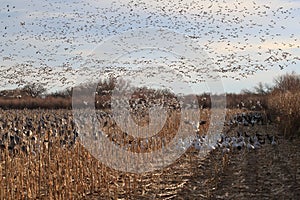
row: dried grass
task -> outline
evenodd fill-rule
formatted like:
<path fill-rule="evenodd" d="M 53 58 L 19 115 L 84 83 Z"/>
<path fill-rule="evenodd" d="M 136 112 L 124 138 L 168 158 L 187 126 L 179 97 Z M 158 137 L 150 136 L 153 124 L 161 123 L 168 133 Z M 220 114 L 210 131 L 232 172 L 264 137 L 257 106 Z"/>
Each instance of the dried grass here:
<path fill-rule="evenodd" d="M 279 92 L 275 92 L 269 96 L 268 101 L 269 108 L 269 112 L 276 116 L 276 121 L 278 122 L 279 128 L 284 135 L 288 137 L 294 136 L 296 135 L 300 136 L 300 100 L 299 102 L 300 96 L 300 92 L 298 91 L 292 92 L 286 91 L 288 92 L 277 91 Z"/>

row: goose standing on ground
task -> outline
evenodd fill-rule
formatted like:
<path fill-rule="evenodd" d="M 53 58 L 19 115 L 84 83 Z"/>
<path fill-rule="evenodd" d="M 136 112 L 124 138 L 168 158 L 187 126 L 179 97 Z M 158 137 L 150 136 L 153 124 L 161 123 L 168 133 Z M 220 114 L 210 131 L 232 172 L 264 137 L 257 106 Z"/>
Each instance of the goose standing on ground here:
<path fill-rule="evenodd" d="M 248 139 L 247 145 L 247 149 L 249 150 L 253 150 L 256 148 L 251 144 L 250 140 L 250 136 Z"/>
<path fill-rule="evenodd" d="M 272 147 L 273 146 L 277 145 L 277 141 L 276 143 L 275 138 L 273 135 L 271 143 Z"/>

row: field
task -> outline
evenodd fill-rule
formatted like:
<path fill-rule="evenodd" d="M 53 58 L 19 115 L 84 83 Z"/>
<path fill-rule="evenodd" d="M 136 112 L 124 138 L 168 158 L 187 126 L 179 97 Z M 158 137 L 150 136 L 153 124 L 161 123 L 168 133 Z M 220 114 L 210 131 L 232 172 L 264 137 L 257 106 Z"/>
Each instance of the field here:
<path fill-rule="evenodd" d="M 258 134 L 265 139 L 259 148 L 252 149 L 230 146 L 228 151 L 220 146 L 214 149 L 208 150 L 206 156 L 199 156 L 204 149 L 198 149 L 192 145 L 182 156 L 169 166 L 156 171 L 138 174 L 121 172 L 110 168 L 93 157 L 80 143 L 80 129 L 76 128 L 71 110 L 0 110 L 1 139 L 0 172 L 0 199 L 251 199 L 295 199 L 300 196 L 300 154 L 299 150 L 300 139 L 287 140 L 279 130 L 276 124 L 269 121 L 264 113 L 256 112 L 259 116 L 253 125 L 238 122 L 240 116 L 255 116 L 253 111 L 232 109 L 227 111 L 227 115 L 223 130 L 223 134 L 227 137 L 236 137 L 237 132 L 248 134 L 250 138 Z M 166 124 L 159 134 L 148 141 L 147 146 L 141 149 L 143 141 L 133 139 L 121 132 L 111 118 L 109 112 L 99 111 L 97 116 L 107 137 L 116 144 L 122 146 L 129 151 L 139 153 L 163 148 L 163 140 L 168 142 L 175 135 L 179 120 L 176 112 L 170 114 Z M 197 133 L 199 137 L 205 136 L 209 126 L 210 110 L 204 109 L 201 114 L 201 120 L 206 120 L 205 124 L 201 125 Z M 267 139 L 270 135 L 276 137 L 276 144 L 272 144 Z"/>
<path fill-rule="evenodd" d="M 235 200 L 285 199 L 300 200 L 300 0 L 247 1 L 237 0 L 173 0 L 169 1 L 157 0 L 66 0 L 32 0 L 28 1 L 14 0 L 0 0 L 0 21 L 1 25 L 0 60 L 0 200 L 69 200 L 77 199 L 90 200 L 105 199 L 136 200 L 150 199 L 175 200 L 179 199 L 206 200 L 216 199 Z"/>

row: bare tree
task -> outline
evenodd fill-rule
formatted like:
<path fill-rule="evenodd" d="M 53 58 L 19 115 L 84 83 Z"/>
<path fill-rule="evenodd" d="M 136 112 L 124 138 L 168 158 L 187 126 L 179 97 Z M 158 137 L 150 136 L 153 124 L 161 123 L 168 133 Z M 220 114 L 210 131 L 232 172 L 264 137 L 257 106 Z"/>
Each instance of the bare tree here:
<path fill-rule="evenodd" d="M 26 85 L 21 89 L 29 95 L 33 97 L 37 97 L 44 93 L 46 90 L 46 88 L 40 84 L 36 83 L 34 83 Z"/>
<path fill-rule="evenodd" d="M 270 88 L 269 86 L 265 84 L 265 85 L 261 82 L 259 82 L 257 86 L 254 87 L 254 90 L 256 94 L 265 95 L 269 93 Z"/>
<path fill-rule="evenodd" d="M 281 92 L 290 91 L 299 91 L 300 89 L 300 76 L 298 75 L 294 72 L 293 72 L 290 74 L 288 73 L 284 75 L 278 77 L 274 79 L 275 86 L 274 87 L 274 91 L 283 91 Z"/>

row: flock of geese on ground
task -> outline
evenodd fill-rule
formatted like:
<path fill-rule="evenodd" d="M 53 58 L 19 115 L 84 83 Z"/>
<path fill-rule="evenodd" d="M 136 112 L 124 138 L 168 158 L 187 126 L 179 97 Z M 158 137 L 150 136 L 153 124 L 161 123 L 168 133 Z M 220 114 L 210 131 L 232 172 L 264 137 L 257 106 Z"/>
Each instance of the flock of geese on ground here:
<path fill-rule="evenodd" d="M 72 120 L 71 113 L 60 110 L 49 110 L 45 111 L 39 110 L 1 110 L 0 113 L 1 116 L 0 121 L 0 147 L 1 151 L 6 149 L 11 153 L 22 153 L 22 152 L 26 154 L 31 153 L 37 156 L 37 152 L 43 147 L 49 148 L 57 146 L 58 147 L 70 147 L 74 145 L 77 137 L 78 137 L 78 132 L 76 131 L 75 124 Z"/>
<path fill-rule="evenodd" d="M 254 134 L 247 133 L 246 131 L 242 132 L 238 130 L 235 135 L 229 134 L 228 132 L 220 134 L 220 138 L 217 142 L 213 143 L 209 141 L 209 137 L 207 135 L 203 135 L 197 134 L 196 138 L 192 143 L 195 149 L 200 150 L 212 150 L 219 149 L 224 153 L 228 153 L 232 151 L 239 150 L 252 150 L 259 149 L 266 144 L 277 145 L 277 141 L 275 135 L 269 134 L 270 133 L 264 134 L 257 132 Z M 225 126 L 234 127 L 240 126 L 244 126 L 249 127 L 247 126 L 261 125 L 265 125 L 267 122 L 268 124 L 266 116 L 260 112 L 251 112 L 249 113 L 242 113 L 234 114 L 228 121 L 224 123 Z M 197 127 L 201 125 L 199 122 L 196 126 Z M 205 122 L 201 123 L 205 125 Z M 199 128 L 196 130 L 199 131 Z"/>
<path fill-rule="evenodd" d="M 62 148 L 72 148 L 77 140 L 81 133 L 73 121 L 71 111 L 67 112 L 60 110 L 43 111 L 33 110 L 15 110 L 5 111 L 1 110 L 0 127 L 0 150 L 7 150 L 11 153 L 20 153 L 22 152 L 26 154 L 30 153 L 36 155 L 38 151 L 42 148 L 46 149 L 55 147 Z M 212 143 L 207 136 L 199 133 L 200 127 L 207 123 L 204 121 L 199 121 L 195 126 L 195 131 L 197 131 L 196 138 L 188 143 L 195 147 L 198 151 L 220 149 L 225 153 L 234 150 L 240 150 L 245 149 L 252 150 L 261 148 L 265 144 L 277 145 L 275 136 L 270 134 L 264 135 L 257 132 L 255 135 L 251 135 L 245 132 L 240 132 L 238 131 L 236 136 L 230 136 L 226 133 L 222 133 L 216 143 Z M 121 142 L 117 139 L 125 140 L 123 144 L 129 151 L 134 146 L 143 146 L 146 148 L 150 148 L 150 140 L 146 139 L 143 143 L 136 142 L 134 138 L 128 139 L 129 136 L 125 133 L 114 132 L 116 124 L 112 119 L 112 115 L 106 112 L 98 111 L 97 114 L 97 120 L 101 121 L 101 127 L 110 129 L 108 134 L 100 131 L 101 134 L 105 135 L 118 145 L 117 142 Z M 258 112 L 256 113 L 244 113 L 234 115 L 226 124 L 232 127 L 236 123 L 246 126 L 255 124 L 262 125 L 263 115 Z M 178 148 L 181 148 L 187 144 L 178 143 Z M 157 140 L 164 140 L 159 135 Z"/>
<path fill-rule="evenodd" d="M 230 126 L 240 126 L 238 125 L 247 126 L 253 126 L 256 124 L 262 125 L 266 124 L 268 119 L 267 116 L 260 112 L 251 112 L 249 113 L 240 113 L 236 114 L 230 119 L 228 121 L 225 125 Z"/>
<path fill-rule="evenodd" d="M 213 150 L 218 149 L 222 151 L 224 153 L 228 153 L 232 151 L 248 150 L 252 150 L 259 149 L 264 145 L 266 144 L 277 145 L 277 143 L 276 139 L 274 135 L 267 134 L 265 135 L 258 133 L 254 135 L 247 134 L 247 132 L 242 133 L 238 131 L 236 136 L 230 136 L 222 134 L 220 140 L 217 141 L 217 143 L 210 143 L 207 136 L 197 136 L 197 138 L 193 141 L 193 145 L 195 149 L 200 150 Z"/>

